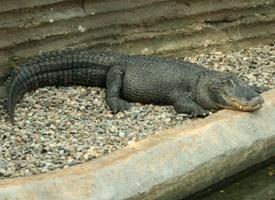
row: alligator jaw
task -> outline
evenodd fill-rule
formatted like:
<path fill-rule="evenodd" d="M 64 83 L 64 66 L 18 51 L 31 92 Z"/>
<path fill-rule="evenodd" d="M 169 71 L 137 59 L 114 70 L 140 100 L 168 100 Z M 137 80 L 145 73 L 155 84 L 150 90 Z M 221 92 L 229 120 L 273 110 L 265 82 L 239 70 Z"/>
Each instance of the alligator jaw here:
<path fill-rule="evenodd" d="M 255 97 L 253 98 L 249 101 L 243 102 L 234 97 L 226 96 L 226 98 L 230 105 L 228 106 L 219 105 L 220 107 L 233 109 L 235 110 L 249 112 L 253 112 L 260 109 L 262 106 L 264 102 L 264 99 L 260 96 Z"/>

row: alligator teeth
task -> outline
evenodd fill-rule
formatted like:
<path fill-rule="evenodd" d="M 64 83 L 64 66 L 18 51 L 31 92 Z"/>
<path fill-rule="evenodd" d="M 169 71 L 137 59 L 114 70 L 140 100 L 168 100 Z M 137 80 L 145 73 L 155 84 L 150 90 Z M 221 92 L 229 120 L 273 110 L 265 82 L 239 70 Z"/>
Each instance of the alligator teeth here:
<path fill-rule="evenodd" d="M 241 110 L 243 106 L 241 105 L 239 107 Z"/>

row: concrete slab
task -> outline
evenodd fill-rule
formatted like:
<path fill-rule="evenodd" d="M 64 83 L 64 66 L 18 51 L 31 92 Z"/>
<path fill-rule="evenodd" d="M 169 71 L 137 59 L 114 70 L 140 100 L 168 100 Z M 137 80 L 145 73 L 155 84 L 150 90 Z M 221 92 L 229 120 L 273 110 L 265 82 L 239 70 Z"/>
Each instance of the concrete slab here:
<path fill-rule="evenodd" d="M 268 158 L 275 155 L 275 90 L 270 90 L 263 95 L 265 99 L 264 108 L 254 113 L 247 113 L 227 110 L 223 110 L 205 119 L 197 120 L 181 129 L 166 130 L 128 147 L 97 160 L 91 161 L 68 169 L 58 170 L 45 174 L 29 177 L 4 180 L 0 181 L 0 200 L 22 199 L 35 200 L 66 200 L 105 200 L 138 199 L 146 200 L 161 199 L 179 199 L 206 187 Z"/>

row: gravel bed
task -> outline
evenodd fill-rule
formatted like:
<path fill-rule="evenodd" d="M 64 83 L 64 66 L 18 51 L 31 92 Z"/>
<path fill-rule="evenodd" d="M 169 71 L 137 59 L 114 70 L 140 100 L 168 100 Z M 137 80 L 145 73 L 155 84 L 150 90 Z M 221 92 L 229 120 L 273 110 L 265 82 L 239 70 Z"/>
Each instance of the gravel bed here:
<path fill-rule="evenodd" d="M 49 87 L 41 88 L 32 93 L 26 94 L 23 100 L 18 104 L 16 112 L 16 126 L 12 126 L 7 120 L 6 112 L 0 103 L 0 179 L 10 177 L 28 176 L 45 172 L 56 169 L 66 168 L 79 163 L 94 159 L 136 142 L 149 136 L 160 130 L 177 127 L 181 127 L 190 122 L 186 115 L 177 115 L 171 106 L 164 106 L 142 105 L 135 103 L 131 110 L 113 115 L 108 109 L 104 100 L 105 93 L 103 89 L 87 87 L 71 86 L 73 87 Z M 223 71 L 230 71 L 236 73 L 248 82 L 260 86 L 264 85 L 272 88 L 275 84 L 275 45 L 266 45 L 230 53 L 216 52 L 189 57 L 185 59 L 207 67 Z"/>

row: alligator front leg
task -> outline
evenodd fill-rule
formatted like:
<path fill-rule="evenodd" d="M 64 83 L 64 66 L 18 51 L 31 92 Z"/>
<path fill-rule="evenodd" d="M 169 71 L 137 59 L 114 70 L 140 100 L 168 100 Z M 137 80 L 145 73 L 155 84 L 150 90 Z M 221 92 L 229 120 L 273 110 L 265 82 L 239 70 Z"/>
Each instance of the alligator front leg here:
<path fill-rule="evenodd" d="M 190 117 L 204 117 L 210 114 L 211 113 L 207 110 L 206 110 L 203 108 L 193 100 L 190 93 L 182 93 L 182 94 L 178 96 L 175 100 L 174 105 L 173 105 L 176 112 L 179 113 L 184 113 L 189 114 Z"/>
<path fill-rule="evenodd" d="M 120 66 L 115 66 L 111 68 L 107 75 L 106 84 L 106 102 L 107 104 L 114 113 L 115 111 L 115 113 L 119 111 L 128 110 L 131 106 L 131 104 L 120 98 L 120 92 L 122 87 L 124 74 L 124 68 Z"/>

